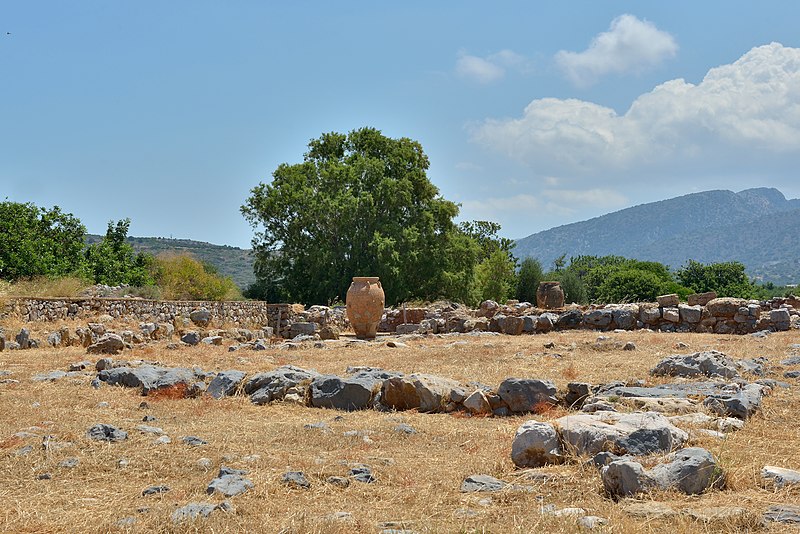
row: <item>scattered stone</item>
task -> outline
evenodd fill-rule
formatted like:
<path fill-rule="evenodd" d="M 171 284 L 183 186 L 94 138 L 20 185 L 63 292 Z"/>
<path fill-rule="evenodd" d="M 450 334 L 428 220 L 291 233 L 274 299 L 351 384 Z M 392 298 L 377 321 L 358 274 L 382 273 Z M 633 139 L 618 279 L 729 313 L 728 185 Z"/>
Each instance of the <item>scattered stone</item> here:
<path fill-rule="evenodd" d="M 664 415 L 652 412 L 635 412 L 626 414 L 615 412 L 599 412 L 594 414 L 580 414 L 564 416 L 554 421 L 554 426 L 558 428 L 564 444 L 570 448 L 577 455 L 587 455 L 592 456 L 602 451 L 611 448 L 621 452 L 640 455 L 673 450 L 682 446 L 688 439 L 688 433 L 674 426 Z"/>
<path fill-rule="evenodd" d="M 145 433 L 160 435 L 165 434 L 162 428 L 146 425 L 138 425 L 137 428 L 140 432 Z"/>
<path fill-rule="evenodd" d="M 102 336 L 94 343 L 87 347 L 87 353 L 92 354 L 119 354 L 125 347 L 123 339 L 118 335 L 109 333 Z"/>
<path fill-rule="evenodd" d="M 719 522 L 729 522 L 738 520 L 746 517 L 748 511 L 743 508 L 728 506 L 720 507 L 689 508 L 684 511 L 687 515 L 698 521 L 706 523 Z"/>
<path fill-rule="evenodd" d="M 219 472 L 218 477 L 212 480 L 209 484 L 206 491 L 210 495 L 216 492 L 221 493 L 227 497 L 231 497 L 239 495 L 253 488 L 254 484 L 251 480 L 244 478 L 248 471 L 233 469 L 225 466 L 221 466 Z"/>
<path fill-rule="evenodd" d="M 51 480 L 52 478 L 52 474 L 50 473 L 42 473 L 37 476 L 37 480 Z"/>
<path fill-rule="evenodd" d="M 324 433 L 328 433 L 332 432 L 332 431 L 327 423 L 322 421 L 315 423 L 311 423 L 305 424 L 303 428 L 307 430 L 319 430 Z"/>
<path fill-rule="evenodd" d="M 342 488 L 347 488 L 350 484 L 350 479 L 345 477 L 335 476 L 330 476 L 325 480 L 330 484 Z"/>
<path fill-rule="evenodd" d="M 785 486 L 795 486 L 800 485 L 800 471 L 793 470 L 772 466 L 764 466 L 761 472 L 762 479 L 769 485 L 773 485 L 777 488 L 782 488 Z"/>
<path fill-rule="evenodd" d="M 623 345 L 622 350 L 627 351 L 633 351 L 637 350 L 637 347 L 635 343 L 631 341 L 627 342 Z"/>
<path fill-rule="evenodd" d="M 577 520 L 578 525 L 583 528 L 589 530 L 593 530 L 599 528 L 608 524 L 608 520 L 602 517 L 592 515 L 588 516 L 579 517 Z"/>
<path fill-rule="evenodd" d="M 220 371 L 212 380 L 207 388 L 206 393 L 217 399 L 227 396 L 233 395 L 246 376 L 246 372 L 235 370 Z"/>
<path fill-rule="evenodd" d="M 677 513 L 674 509 L 663 503 L 652 501 L 641 502 L 627 501 L 623 504 L 622 509 L 628 514 L 637 517 L 652 519 L 659 519 L 668 518 L 676 515 Z"/>
<path fill-rule="evenodd" d="M 127 433 L 111 425 L 105 424 L 98 424 L 91 427 L 87 432 L 87 438 L 94 440 L 112 442 L 118 442 L 126 440 L 128 436 Z"/>
<path fill-rule="evenodd" d="M 200 342 L 207 345 L 221 346 L 223 342 L 222 336 L 207 336 L 209 337 L 201 338 Z"/>
<path fill-rule="evenodd" d="M 185 368 L 168 368 L 149 365 L 143 365 L 139 367 L 118 367 L 110 369 L 105 369 L 99 372 L 98 378 L 110 385 L 117 385 L 134 388 L 141 388 L 142 394 L 147 395 L 160 389 L 184 387 L 187 394 L 191 385 L 197 378 L 196 373 L 192 370 Z"/>
<path fill-rule="evenodd" d="M 31 380 L 39 382 L 46 382 L 44 381 L 54 382 L 58 380 L 67 376 L 67 372 L 59 370 L 55 370 L 50 372 L 37 374 L 32 377 Z"/>
<path fill-rule="evenodd" d="M 415 434 L 418 432 L 412 426 L 405 423 L 401 423 L 394 427 L 393 431 L 396 433 L 408 435 Z"/>
<path fill-rule="evenodd" d="M 150 486 L 144 489 L 141 494 L 143 496 L 147 496 L 165 493 L 170 491 L 170 487 L 165 485 L 153 485 L 155 486 Z"/>
<path fill-rule="evenodd" d="M 65 459 L 59 463 L 59 467 L 71 469 L 72 468 L 76 468 L 79 463 L 79 459 L 74 457 L 70 457 Z"/>
<path fill-rule="evenodd" d="M 189 318 L 191 322 L 198 326 L 203 327 L 207 326 L 211 319 L 211 314 L 207 309 L 203 308 L 202 309 L 194 310 L 189 314 Z"/>
<path fill-rule="evenodd" d="M 163 445 L 168 444 L 172 441 L 170 437 L 166 435 L 163 435 L 155 439 L 153 443 L 157 445 Z"/>
<path fill-rule="evenodd" d="M 780 364 L 784 366 L 791 366 L 800 365 L 800 356 L 793 356 L 791 357 L 780 361 Z"/>
<path fill-rule="evenodd" d="M 185 443 L 191 446 L 200 446 L 208 444 L 208 442 L 198 437 L 194 436 L 184 436 L 181 440 Z"/>
<path fill-rule="evenodd" d="M 514 378 L 508 378 L 499 385 L 497 392 L 500 397 L 507 405 L 512 412 L 533 412 L 540 411 L 544 408 L 553 406 L 557 404 L 556 393 L 557 391 L 555 386 L 552 382 L 545 380 Z"/>
<path fill-rule="evenodd" d="M 686 355 L 676 355 L 666 358 L 660 362 L 650 371 L 653 376 L 669 376 L 692 377 L 702 375 L 709 377 L 719 376 L 727 378 L 733 378 L 738 376 L 736 364 L 723 353 L 715 351 L 707 351 Z"/>
<path fill-rule="evenodd" d="M 206 518 L 210 516 L 212 512 L 217 510 L 228 511 L 230 505 L 225 502 L 218 505 L 203 503 L 190 503 L 174 511 L 171 517 L 174 523 L 179 523 L 186 520 L 190 520 L 193 521 L 200 518 Z"/>
<path fill-rule="evenodd" d="M 485 393 L 479 389 L 477 389 L 463 400 L 462 405 L 468 412 L 476 415 L 491 414 L 492 412 L 492 407 Z"/>
<path fill-rule="evenodd" d="M 709 395 L 704 401 L 704 405 L 716 414 L 723 416 L 730 416 L 745 420 L 749 418 L 759 410 L 761 405 L 761 401 L 764 394 L 764 386 L 757 384 L 747 384 L 740 391 L 729 393 L 724 392 L 722 393 Z"/>
<path fill-rule="evenodd" d="M 773 505 L 768 508 L 763 517 L 765 523 L 775 522 L 777 523 L 800 524 L 800 506 L 790 505 Z"/>
<path fill-rule="evenodd" d="M 372 392 L 376 382 L 369 377 L 354 377 L 342 378 L 332 375 L 316 376 L 311 382 L 310 389 L 311 406 L 351 411 L 371 407 Z"/>
<path fill-rule="evenodd" d="M 288 389 L 297 387 L 300 383 L 305 383 L 320 375 L 315 371 L 287 365 L 278 368 L 272 371 L 254 375 L 244 384 L 244 390 L 254 404 L 261 405 L 277 400 L 281 400 L 286 396 Z"/>
<path fill-rule="evenodd" d="M 512 443 L 511 458 L 515 465 L 522 467 L 540 467 L 547 464 L 558 464 L 564 461 L 559 435 L 552 424 L 529 420 L 519 427 Z"/>
<path fill-rule="evenodd" d="M 395 376 L 384 381 L 381 388 L 381 404 L 398 410 L 417 409 L 421 412 L 441 412 L 454 395 L 464 395 L 462 386 L 457 382 L 449 379 L 427 374 L 414 374 L 407 376 Z"/>
<path fill-rule="evenodd" d="M 18 456 L 25 456 L 29 454 L 33 451 L 33 447 L 30 445 L 26 445 L 15 451 L 15 455 Z"/>
<path fill-rule="evenodd" d="M 463 480 L 460 491 L 464 493 L 473 492 L 496 492 L 502 490 L 506 485 L 506 483 L 496 478 L 486 475 L 472 475 Z"/>
<path fill-rule="evenodd" d="M 360 465 L 354 467 L 350 469 L 349 474 L 351 478 L 359 482 L 366 483 L 374 483 L 376 479 L 373 474 L 370 467 L 365 465 Z"/>
<path fill-rule="evenodd" d="M 282 483 L 292 488 L 308 489 L 312 486 L 305 476 L 303 472 L 295 471 L 291 471 L 283 474 L 282 477 Z"/>
<path fill-rule="evenodd" d="M 180 341 L 190 346 L 194 346 L 200 343 L 201 337 L 199 333 L 195 331 L 190 331 L 185 333 L 185 334 L 181 336 Z"/>

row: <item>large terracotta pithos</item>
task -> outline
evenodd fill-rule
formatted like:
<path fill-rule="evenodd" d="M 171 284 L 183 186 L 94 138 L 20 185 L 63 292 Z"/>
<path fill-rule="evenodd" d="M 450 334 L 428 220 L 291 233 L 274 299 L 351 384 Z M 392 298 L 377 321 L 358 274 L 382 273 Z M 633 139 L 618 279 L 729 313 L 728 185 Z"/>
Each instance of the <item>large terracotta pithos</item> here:
<path fill-rule="evenodd" d="M 564 292 L 560 286 L 560 282 L 551 281 L 540 282 L 536 295 L 537 301 L 537 307 L 545 309 L 551 309 L 562 308 L 564 305 Z"/>
<path fill-rule="evenodd" d="M 385 295 L 378 277 L 354 277 L 346 296 L 347 315 L 351 325 L 359 339 L 372 339 L 376 337 L 377 329 L 383 315 L 385 303 Z"/>

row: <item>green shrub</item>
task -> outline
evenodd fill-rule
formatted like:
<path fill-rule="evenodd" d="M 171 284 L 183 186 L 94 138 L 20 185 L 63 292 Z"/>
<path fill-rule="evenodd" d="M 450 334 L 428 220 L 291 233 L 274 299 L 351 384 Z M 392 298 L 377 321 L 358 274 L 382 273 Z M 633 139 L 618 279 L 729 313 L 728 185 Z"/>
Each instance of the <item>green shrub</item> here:
<path fill-rule="evenodd" d="M 517 275 L 517 283 L 515 297 L 522 302 L 526 302 L 536 303 L 536 294 L 539 284 L 544 278 L 541 263 L 537 260 L 533 258 L 526 258 L 521 263 L 519 271 Z"/>
<path fill-rule="evenodd" d="M 237 286 L 230 277 L 224 277 L 208 271 L 200 261 L 187 254 L 159 256 L 156 260 L 157 272 L 157 282 L 161 290 L 161 297 L 167 300 L 207 300 L 211 301 L 234 300 L 239 300 L 243 298 Z"/>
<path fill-rule="evenodd" d="M 655 273 L 649 271 L 634 269 L 624 269 L 612 273 L 601 283 L 597 290 L 597 301 L 603 303 L 646 302 L 653 302 L 660 293 L 664 283 Z"/>

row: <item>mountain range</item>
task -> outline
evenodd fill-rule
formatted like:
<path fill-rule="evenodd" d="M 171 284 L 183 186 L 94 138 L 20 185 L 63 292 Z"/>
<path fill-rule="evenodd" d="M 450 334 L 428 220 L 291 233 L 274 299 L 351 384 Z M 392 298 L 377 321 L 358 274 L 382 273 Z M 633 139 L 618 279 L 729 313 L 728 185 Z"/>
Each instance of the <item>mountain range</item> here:
<path fill-rule="evenodd" d="M 754 188 L 735 193 L 723 189 L 690 194 L 666 200 L 635 206 L 584 221 L 560 226 L 517 240 L 514 254 L 519 258 L 532 257 L 538 259 L 546 271 L 563 253 L 567 258 L 582 255 L 616 255 L 643 260 L 657 261 L 676 269 L 692 259 L 703 263 L 738 261 L 744 264 L 749 275 L 758 280 L 782 285 L 800 282 L 800 199 L 787 200 L 781 192 L 773 188 Z"/>

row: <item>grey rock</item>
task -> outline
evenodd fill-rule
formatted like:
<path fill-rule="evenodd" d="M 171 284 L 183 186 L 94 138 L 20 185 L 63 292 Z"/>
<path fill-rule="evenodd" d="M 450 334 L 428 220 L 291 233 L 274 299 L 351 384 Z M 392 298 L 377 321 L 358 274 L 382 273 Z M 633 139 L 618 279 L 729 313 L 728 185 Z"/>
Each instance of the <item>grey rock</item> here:
<path fill-rule="evenodd" d="M 638 348 L 637 347 L 635 343 L 631 341 L 627 342 L 623 345 L 622 350 L 627 351 L 634 351 Z"/>
<path fill-rule="evenodd" d="M 60 332 L 51 332 L 47 337 L 47 344 L 52 347 L 57 347 L 61 346 L 62 342 L 62 337 Z"/>
<path fill-rule="evenodd" d="M 30 331 L 26 328 L 22 328 L 18 334 L 15 337 L 16 344 L 18 349 L 25 350 L 31 348 L 30 343 Z"/>
<path fill-rule="evenodd" d="M 651 477 L 646 473 L 644 468 L 640 463 L 630 460 L 617 460 L 602 468 L 601 473 L 601 477 L 605 491 L 611 496 L 616 498 L 634 495 L 640 492 L 645 491 L 655 485 Z"/>
<path fill-rule="evenodd" d="M 195 325 L 203 327 L 207 326 L 210 322 L 211 316 L 210 312 L 207 309 L 203 308 L 202 309 L 194 310 L 190 313 L 189 318 Z"/>
<path fill-rule="evenodd" d="M 552 424 L 530 420 L 521 425 L 516 432 L 512 445 L 511 458 L 515 465 L 522 467 L 540 467 L 547 464 L 558 464 L 564 461 L 559 435 Z"/>
<path fill-rule="evenodd" d="M 405 423 L 401 423 L 393 428 L 395 433 L 403 434 L 408 435 L 415 434 L 418 432 L 412 426 Z"/>
<path fill-rule="evenodd" d="M 315 371 L 303 369 L 289 365 L 278 368 L 272 371 L 254 375 L 245 383 L 244 390 L 246 394 L 250 395 L 251 402 L 258 405 L 266 404 L 275 400 L 280 400 L 284 398 L 288 389 L 298 386 L 302 382 L 309 382 L 314 378 L 320 374 Z"/>
<path fill-rule="evenodd" d="M 795 379 L 800 378 L 800 370 L 795 370 L 793 371 L 788 371 L 783 374 L 784 378 Z"/>
<path fill-rule="evenodd" d="M 350 479 L 345 477 L 335 476 L 331 476 L 326 479 L 326 482 L 330 484 L 341 488 L 345 488 L 349 487 L 350 483 Z"/>
<path fill-rule="evenodd" d="M 319 430 L 324 433 L 328 433 L 332 432 L 328 424 L 323 421 L 319 421 L 321 422 L 305 424 L 303 429 L 310 430 Z"/>
<path fill-rule="evenodd" d="M 622 308 L 612 309 L 612 319 L 617 328 L 625 330 L 629 330 L 635 327 L 637 319 L 637 315 L 630 309 Z"/>
<path fill-rule="evenodd" d="M 738 373 L 734 362 L 723 353 L 715 351 L 705 351 L 687 355 L 675 355 L 664 359 L 655 366 L 650 372 L 655 376 L 670 376 L 691 377 L 703 375 L 708 377 L 719 376 L 728 378 L 738 377 Z"/>
<path fill-rule="evenodd" d="M 630 449 L 637 454 L 647 454 L 655 452 L 665 452 L 682 446 L 688 439 L 688 434 L 675 426 L 663 415 L 652 412 L 643 412 L 623 413 L 602 411 L 594 414 L 580 414 L 564 416 L 554 421 L 554 425 L 559 429 L 563 444 L 578 455 L 594 455 L 602 451 L 611 449 L 626 452 Z"/>
<path fill-rule="evenodd" d="M 796 524 L 800 524 L 800 506 L 780 504 L 770 506 L 764 514 L 763 519 L 765 523 L 782 523 L 795 525 Z"/>
<path fill-rule="evenodd" d="M 777 488 L 782 488 L 786 486 L 796 486 L 800 485 L 800 471 L 791 470 L 774 466 L 763 466 L 761 473 L 762 479 L 767 483 L 772 485 Z"/>
<path fill-rule="evenodd" d="M 155 486 L 150 486 L 144 489 L 141 494 L 143 496 L 147 496 L 165 493 L 170 491 L 170 487 L 165 485 L 153 485 Z"/>
<path fill-rule="evenodd" d="M 40 373 L 33 376 L 31 380 L 39 382 L 46 382 L 44 381 L 54 382 L 58 380 L 67 376 L 67 372 L 59 370 L 56 370 L 45 373 Z"/>
<path fill-rule="evenodd" d="M 593 530 L 599 528 L 608 524 L 608 520 L 602 517 L 591 515 L 580 517 L 577 520 L 578 525 L 582 528 L 588 530 Z"/>
<path fill-rule="evenodd" d="M 245 372 L 237 370 L 226 370 L 218 373 L 212 380 L 208 386 L 206 393 L 217 399 L 227 396 L 233 395 L 246 376 Z"/>
<path fill-rule="evenodd" d="M 670 294 L 666 295 L 657 296 L 656 299 L 660 307 L 676 307 L 679 305 L 680 299 L 677 294 Z"/>
<path fill-rule="evenodd" d="M 200 342 L 203 344 L 217 346 L 221 346 L 223 342 L 222 336 L 209 336 L 202 338 Z"/>
<path fill-rule="evenodd" d="M 247 474 L 247 470 L 238 470 L 221 466 L 218 476 L 210 482 L 206 490 L 209 495 L 217 492 L 229 497 L 237 496 L 253 488 L 255 484 L 250 480 L 243 477 Z"/>
<path fill-rule="evenodd" d="M 118 442 L 126 440 L 128 436 L 127 433 L 111 425 L 105 424 L 98 424 L 91 427 L 87 432 L 87 438 L 94 440 L 112 442 Z"/>
<path fill-rule="evenodd" d="M 747 419 L 757 412 L 761 406 L 761 401 L 764 394 L 764 386 L 757 384 L 748 384 L 739 391 L 734 393 L 722 393 L 709 395 L 702 404 L 718 415 L 735 417 L 741 419 Z"/>
<path fill-rule="evenodd" d="M 190 331 L 185 333 L 185 334 L 181 336 L 180 341 L 188 345 L 194 346 L 200 343 L 201 337 L 199 333 L 195 331 Z"/>
<path fill-rule="evenodd" d="M 208 444 L 208 442 L 196 436 L 184 436 L 182 439 L 183 442 L 191 446 L 200 446 Z"/>
<path fill-rule="evenodd" d="M 717 461 L 711 453 L 705 449 L 697 447 L 691 447 L 679 450 L 667 456 L 667 463 L 655 466 L 649 473 L 658 486 L 663 489 L 676 489 L 687 495 L 699 494 L 712 487 L 720 488 L 724 485 L 725 479 L 722 470 Z"/>
<path fill-rule="evenodd" d="M 101 371 L 113 368 L 113 359 L 109 357 L 105 358 L 102 358 L 97 361 L 95 365 L 95 368 L 98 372 Z"/>
<path fill-rule="evenodd" d="M 137 430 L 143 433 L 161 435 L 165 433 L 162 428 L 146 425 L 137 425 Z"/>
<path fill-rule="evenodd" d="M 376 480 L 375 476 L 374 476 L 370 467 L 365 465 L 360 465 L 354 467 L 350 469 L 349 474 L 352 479 L 364 483 L 374 483 Z"/>
<path fill-rule="evenodd" d="M 580 408 L 588 397 L 597 390 L 590 383 L 584 383 L 572 382 L 567 384 L 567 393 L 565 396 L 565 403 L 567 407 L 574 409 Z"/>
<path fill-rule="evenodd" d="M 780 361 L 780 364 L 784 366 L 791 366 L 800 365 L 800 356 L 793 356 L 791 357 Z"/>
<path fill-rule="evenodd" d="M 210 516 L 213 511 L 220 510 L 226 511 L 227 509 L 226 503 L 222 503 L 218 505 L 203 503 L 188 503 L 188 504 L 175 510 L 171 516 L 173 523 L 179 523 L 183 521 L 189 520 L 193 521 L 200 518 L 206 518 Z"/>
<path fill-rule="evenodd" d="M 354 377 L 342 378 L 331 375 L 316 376 L 311 382 L 310 387 L 311 404 L 315 407 L 330 408 L 349 411 L 365 409 L 371 406 L 373 391 L 376 382 L 366 377 Z"/>
<path fill-rule="evenodd" d="M 134 368 L 128 367 L 121 367 L 101 370 L 97 377 L 110 385 L 117 385 L 134 388 L 140 387 L 145 395 L 155 390 L 174 387 L 181 383 L 189 387 L 196 379 L 195 371 L 184 368 L 167 368 L 148 365 Z"/>
<path fill-rule="evenodd" d="M 292 488 L 296 488 L 307 489 L 311 487 L 310 483 L 305 476 L 303 472 L 295 471 L 291 471 L 283 474 L 282 477 L 282 483 Z"/>
<path fill-rule="evenodd" d="M 29 454 L 33 451 L 33 447 L 30 445 L 26 445 L 16 450 L 15 453 L 16 456 L 25 456 Z"/>
<path fill-rule="evenodd" d="M 496 492 L 502 490 L 506 485 L 506 483 L 496 478 L 486 475 L 472 475 L 463 480 L 460 491 L 464 493 L 475 492 Z"/>
<path fill-rule="evenodd" d="M 583 314 L 580 310 L 574 309 L 575 310 L 570 310 L 560 314 L 555 324 L 556 327 L 560 329 L 571 329 L 578 328 L 581 324 L 583 320 Z"/>
<path fill-rule="evenodd" d="M 768 362 L 767 358 L 762 357 L 757 358 L 751 358 L 740 360 L 736 362 L 740 369 L 744 372 L 760 376 L 762 376 L 766 373 L 766 369 Z"/>
<path fill-rule="evenodd" d="M 5 349 L 10 350 L 8 351 L 15 350 L 20 350 L 20 346 L 17 342 L 13 341 L 7 341 L 5 344 Z"/>
<path fill-rule="evenodd" d="M 596 310 L 593 310 L 585 314 L 583 318 L 585 324 L 598 328 L 603 328 L 609 326 L 612 322 L 613 318 L 612 311 L 607 309 L 600 309 Z"/>
<path fill-rule="evenodd" d="M 421 412 L 441 412 L 454 394 L 464 396 L 463 387 L 457 382 L 446 378 L 425 374 L 413 374 L 408 376 L 392 377 L 382 382 L 380 402 L 385 406 L 399 410 L 417 409 Z"/>
<path fill-rule="evenodd" d="M 125 347 L 125 343 L 119 335 L 108 333 L 97 339 L 97 341 L 87 347 L 87 353 L 92 354 L 119 354 Z"/>
<path fill-rule="evenodd" d="M 552 382 L 544 380 L 516 378 L 508 378 L 501 383 L 498 388 L 498 394 L 501 398 L 508 406 L 511 411 L 516 413 L 536 411 L 547 405 L 553 406 L 557 403 L 556 394 L 557 391 L 555 386 Z"/>

